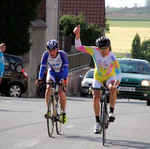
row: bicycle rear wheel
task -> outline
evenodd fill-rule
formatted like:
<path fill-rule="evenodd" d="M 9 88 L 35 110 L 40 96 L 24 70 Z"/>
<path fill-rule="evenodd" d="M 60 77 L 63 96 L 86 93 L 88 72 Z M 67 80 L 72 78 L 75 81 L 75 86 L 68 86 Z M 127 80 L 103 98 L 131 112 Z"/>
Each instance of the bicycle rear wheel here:
<path fill-rule="evenodd" d="M 62 126 L 61 121 L 61 106 L 59 102 L 59 100 L 57 104 L 56 117 L 57 117 L 56 124 L 56 130 L 57 134 L 60 134 L 61 132 L 61 124 Z"/>
<path fill-rule="evenodd" d="M 38 85 L 37 89 L 37 93 L 40 98 L 44 98 L 45 96 L 45 85 L 46 84 L 42 83 Z"/>
<path fill-rule="evenodd" d="M 51 138 L 54 130 L 54 126 L 55 116 L 54 118 L 55 114 L 55 110 L 54 103 L 52 98 L 49 99 L 47 114 L 48 114 L 47 121 L 47 126 L 48 134 Z"/>

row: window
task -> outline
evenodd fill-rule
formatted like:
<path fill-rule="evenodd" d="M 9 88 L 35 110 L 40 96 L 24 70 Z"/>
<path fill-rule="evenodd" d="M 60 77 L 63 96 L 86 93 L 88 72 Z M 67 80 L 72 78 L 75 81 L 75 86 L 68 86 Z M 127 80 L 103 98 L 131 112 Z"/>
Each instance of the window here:
<path fill-rule="evenodd" d="M 5 72 L 12 72 L 10 73 L 15 72 L 21 72 L 23 67 L 22 64 L 22 62 L 20 58 L 19 57 L 15 57 L 6 55 L 4 55 L 4 60 L 5 68 Z"/>

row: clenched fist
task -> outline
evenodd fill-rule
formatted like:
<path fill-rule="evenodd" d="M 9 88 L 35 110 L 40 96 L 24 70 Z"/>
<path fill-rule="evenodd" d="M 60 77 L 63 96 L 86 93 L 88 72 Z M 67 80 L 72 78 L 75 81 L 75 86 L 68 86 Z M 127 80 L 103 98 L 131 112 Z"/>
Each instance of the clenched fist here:
<path fill-rule="evenodd" d="M 80 31 L 80 25 L 77 26 L 79 27 L 75 27 L 73 31 L 76 36 L 76 39 L 79 39 L 80 37 L 80 33 L 81 29 Z"/>

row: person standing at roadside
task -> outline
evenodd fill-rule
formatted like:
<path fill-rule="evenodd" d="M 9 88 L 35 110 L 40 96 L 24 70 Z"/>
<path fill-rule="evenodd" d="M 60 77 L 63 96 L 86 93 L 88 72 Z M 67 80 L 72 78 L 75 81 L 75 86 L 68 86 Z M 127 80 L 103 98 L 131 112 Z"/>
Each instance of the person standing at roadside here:
<path fill-rule="evenodd" d="M 4 53 L 6 49 L 6 45 L 3 43 L 1 43 L 0 46 L 0 97 L 1 95 L 1 87 L 2 79 L 4 71 L 4 58 L 3 53 Z"/>

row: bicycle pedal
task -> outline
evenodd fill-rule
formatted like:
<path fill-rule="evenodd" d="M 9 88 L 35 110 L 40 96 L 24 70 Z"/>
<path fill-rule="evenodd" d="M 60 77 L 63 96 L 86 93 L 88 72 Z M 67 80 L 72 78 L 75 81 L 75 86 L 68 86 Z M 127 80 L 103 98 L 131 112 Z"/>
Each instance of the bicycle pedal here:
<path fill-rule="evenodd" d="M 106 125 L 105 128 L 108 129 L 108 125 Z"/>
<path fill-rule="evenodd" d="M 100 132 L 95 132 L 95 134 L 100 134 Z"/>
<path fill-rule="evenodd" d="M 110 117 L 109 122 L 114 122 L 115 119 L 111 119 Z"/>
<path fill-rule="evenodd" d="M 57 117 L 57 121 L 61 122 L 59 117 L 58 119 Z"/>
<path fill-rule="evenodd" d="M 45 116 L 44 115 L 45 119 L 49 119 L 47 118 L 49 117 Z"/>

